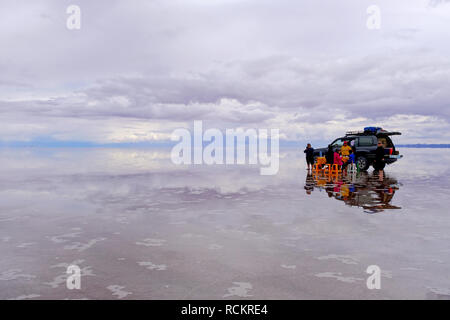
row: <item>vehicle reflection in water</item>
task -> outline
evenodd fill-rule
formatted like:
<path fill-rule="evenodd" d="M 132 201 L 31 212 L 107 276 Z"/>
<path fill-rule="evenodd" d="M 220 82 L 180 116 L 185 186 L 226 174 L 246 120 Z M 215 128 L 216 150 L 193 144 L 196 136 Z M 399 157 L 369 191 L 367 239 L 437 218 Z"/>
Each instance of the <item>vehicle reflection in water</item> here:
<path fill-rule="evenodd" d="M 396 209 L 401 209 L 401 207 L 390 204 L 395 193 L 399 189 L 400 185 L 396 179 L 385 174 L 363 172 L 347 173 L 336 175 L 325 174 L 322 172 L 317 173 L 308 171 L 304 188 L 307 194 L 311 194 L 315 190 L 326 191 L 329 197 L 333 197 L 338 200 L 343 201 L 346 205 L 359 207 L 363 208 L 365 213 L 374 213 L 381 212 L 385 210 Z"/>

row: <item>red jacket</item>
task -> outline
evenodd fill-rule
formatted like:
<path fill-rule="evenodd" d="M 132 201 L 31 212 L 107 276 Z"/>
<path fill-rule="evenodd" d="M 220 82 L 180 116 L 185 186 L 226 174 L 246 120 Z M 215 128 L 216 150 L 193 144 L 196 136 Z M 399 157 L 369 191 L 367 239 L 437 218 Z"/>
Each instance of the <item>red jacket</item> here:
<path fill-rule="evenodd" d="M 341 165 L 343 165 L 342 159 L 340 155 L 336 152 L 334 152 L 334 164 Z"/>

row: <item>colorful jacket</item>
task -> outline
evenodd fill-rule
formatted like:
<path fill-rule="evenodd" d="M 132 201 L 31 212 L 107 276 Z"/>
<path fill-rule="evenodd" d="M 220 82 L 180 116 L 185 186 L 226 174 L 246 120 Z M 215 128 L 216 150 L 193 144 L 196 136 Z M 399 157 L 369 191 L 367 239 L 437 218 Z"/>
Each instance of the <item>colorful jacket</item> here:
<path fill-rule="evenodd" d="M 355 154 L 353 153 L 349 155 L 349 161 L 347 162 L 351 163 L 355 163 Z"/>
<path fill-rule="evenodd" d="M 334 152 L 334 164 L 341 165 L 343 164 L 341 156 L 338 154 L 340 153 Z"/>

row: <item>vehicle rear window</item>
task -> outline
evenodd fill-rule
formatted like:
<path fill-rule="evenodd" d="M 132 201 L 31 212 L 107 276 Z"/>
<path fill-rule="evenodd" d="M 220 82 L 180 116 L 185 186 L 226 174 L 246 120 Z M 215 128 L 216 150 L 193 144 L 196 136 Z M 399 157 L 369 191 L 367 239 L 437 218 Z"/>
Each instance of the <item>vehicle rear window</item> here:
<path fill-rule="evenodd" d="M 343 144 L 344 140 L 342 139 L 338 139 L 336 140 L 331 144 L 334 146 L 336 146 L 341 147 Z"/>
<path fill-rule="evenodd" d="M 367 136 L 369 137 L 359 137 L 359 141 L 358 142 L 359 146 L 371 146 L 375 144 L 372 136 Z"/>

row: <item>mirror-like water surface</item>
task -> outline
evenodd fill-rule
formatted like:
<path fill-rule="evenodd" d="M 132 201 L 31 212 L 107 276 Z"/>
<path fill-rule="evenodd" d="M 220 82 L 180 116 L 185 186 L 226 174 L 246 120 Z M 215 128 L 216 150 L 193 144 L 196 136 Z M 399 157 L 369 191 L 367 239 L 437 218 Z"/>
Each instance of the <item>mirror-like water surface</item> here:
<path fill-rule="evenodd" d="M 339 298 L 374 299 L 414 298 L 448 299 L 450 295 L 450 250 L 449 177 L 450 149 L 401 149 L 404 159 L 388 167 L 382 180 L 371 172 L 330 179 L 319 175 L 308 175 L 301 150 L 291 149 L 281 150 L 280 171 L 276 176 L 260 176 L 258 166 L 176 166 L 171 163 L 169 149 L 0 149 L 1 169 L 0 198 L 0 299 L 99 299 L 238 299 L 242 298 L 265 299 Z M 65 269 L 72 264 L 81 266 L 81 290 L 67 290 Z M 378 265 L 382 270 L 380 290 L 368 290 L 366 284 L 368 265 Z"/>

